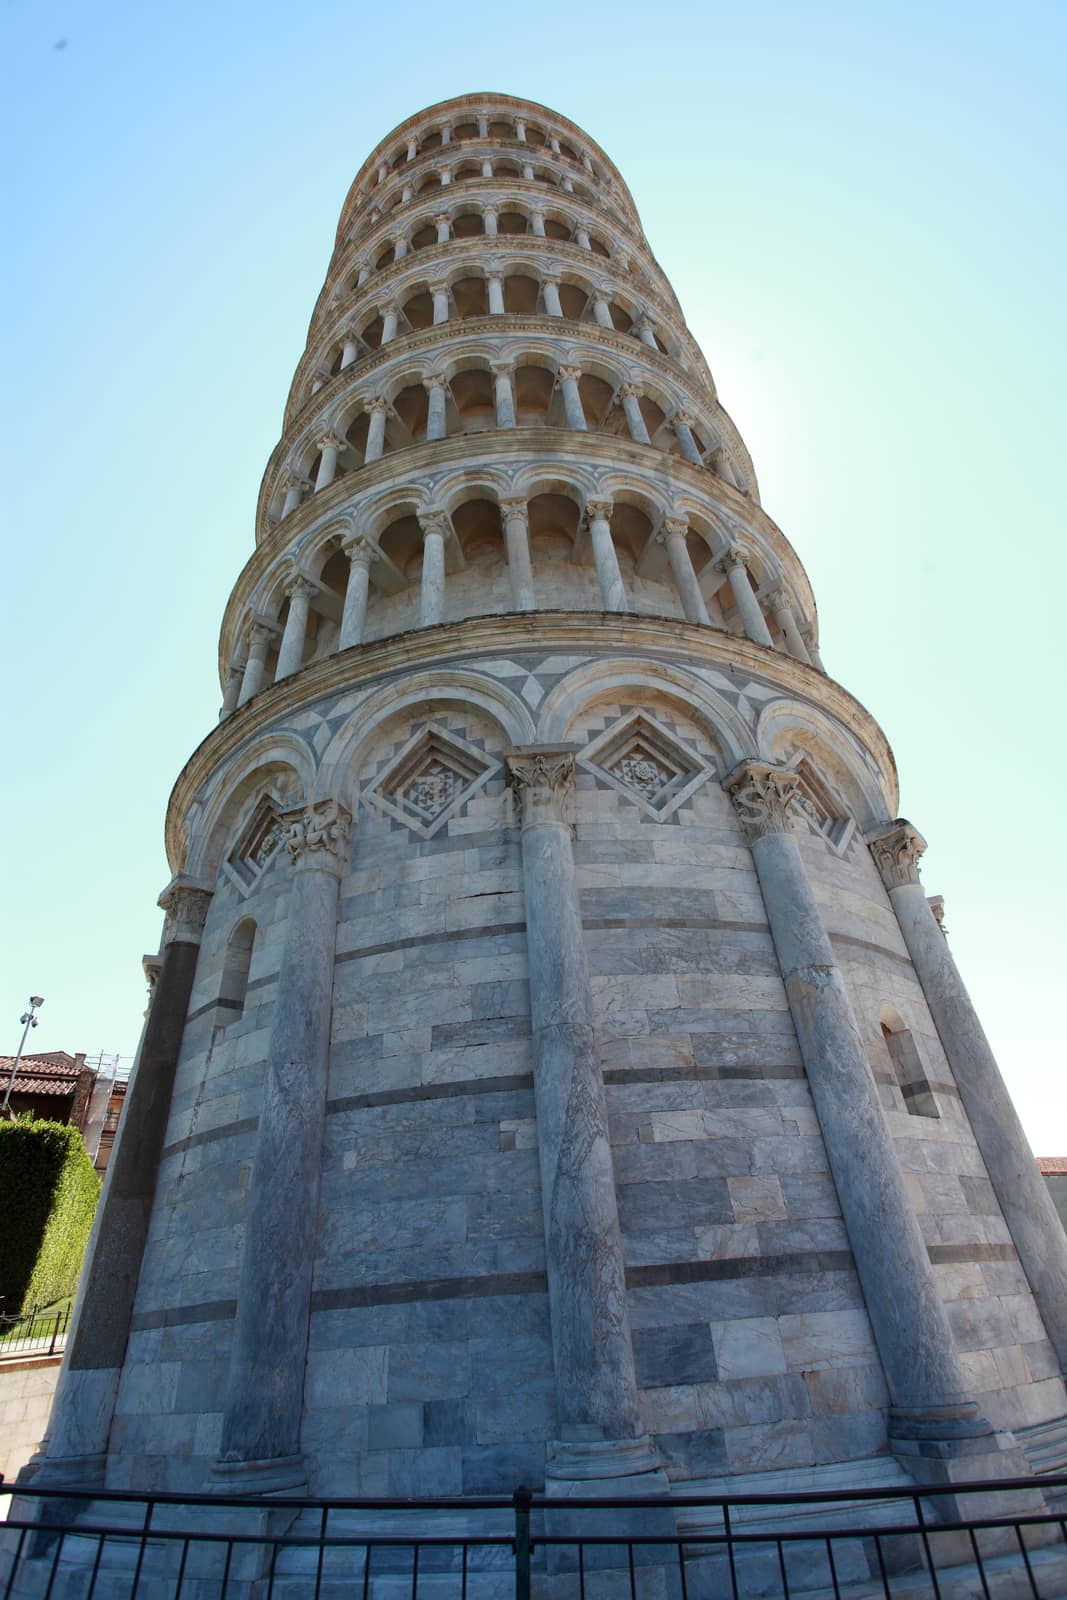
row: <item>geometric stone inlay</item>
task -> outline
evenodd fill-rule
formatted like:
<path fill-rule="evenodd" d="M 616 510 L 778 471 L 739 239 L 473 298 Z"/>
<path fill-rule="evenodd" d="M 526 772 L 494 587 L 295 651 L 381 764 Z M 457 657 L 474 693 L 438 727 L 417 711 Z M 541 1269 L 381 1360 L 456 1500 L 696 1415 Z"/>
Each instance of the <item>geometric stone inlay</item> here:
<path fill-rule="evenodd" d="M 244 895 L 249 894 L 277 852 L 286 835 L 287 825 L 283 814 L 268 797 L 263 796 L 225 863 L 230 876 Z"/>
<path fill-rule="evenodd" d="M 790 764 L 800 780 L 795 805 L 812 832 L 826 840 L 838 854 L 844 854 L 855 829 L 855 822 L 847 813 L 838 798 L 805 757 Z"/>
<path fill-rule="evenodd" d="M 465 807 L 471 798 L 500 767 L 500 763 L 456 735 L 431 724 L 413 736 L 363 794 L 362 801 L 373 813 L 388 813 L 424 838 L 430 838 Z"/>
<path fill-rule="evenodd" d="M 636 799 L 648 813 L 660 820 L 667 819 L 712 773 L 712 767 L 647 713 L 634 712 L 613 725 L 584 749 L 578 758 L 581 765 L 632 799 Z"/>

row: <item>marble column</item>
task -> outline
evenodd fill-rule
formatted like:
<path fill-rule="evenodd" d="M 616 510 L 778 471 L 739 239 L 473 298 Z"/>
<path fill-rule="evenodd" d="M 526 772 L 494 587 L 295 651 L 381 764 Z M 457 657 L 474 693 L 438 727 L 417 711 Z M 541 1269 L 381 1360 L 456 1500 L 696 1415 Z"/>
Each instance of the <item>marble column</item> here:
<path fill-rule="evenodd" d="M 397 233 L 392 239 L 394 250 L 394 260 L 397 261 L 404 259 L 408 252 L 408 242 L 406 236 Z"/>
<path fill-rule="evenodd" d="M 541 237 L 546 237 L 546 223 L 545 214 L 543 210 L 536 208 L 531 211 L 531 232 L 534 236 Z"/>
<path fill-rule="evenodd" d="M 578 225 L 575 231 L 575 240 L 579 247 L 587 251 L 592 251 L 592 246 L 590 236 L 587 229 L 584 225 Z"/>
<path fill-rule="evenodd" d="M 809 624 L 805 624 L 800 630 L 810 662 L 819 671 L 825 673 L 825 669 L 814 633 L 814 628 Z"/>
<path fill-rule="evenodd" d="M 235 655 L 230 663 L 224 688 L 223 699 L 219 715 L 220 721 L 226 719 L 237 707 L 243 680 L 246 658 Z"/>
<path fill-rule="evenodd" d="M 312 375 L 311 394 L 313 395 L 319 392 L 331 379 L 331 374 L 327 371 L 321 368 L 316 368 Z"/>
<path fill-rule="evenodd" d="M 445 166 L 440 169 L 440 182 L 442 187 L 450 186 L 452 182 L 452 170 L 450 166 Z"/>
<path fill-rule="evenodd" d="M 640 1423 L 605 1096 L 593 1024 L 591 994 L 567 810 L 574 783 L 574 755 L 568 748 L 551 747 L 514 750 L 507 754 L 508 781 L 521 807 L 521 838 L 533 1038 L 534 1075 L 550 1308 L 560 1433 L 547 1468 L 551 1477 L 616 1476 L 649 1469 L 657 1465 Z"/>
<path fill-rule="evenodd" d="M 495 206 L 485 206 L 482 212 L 484 227 L 485 236 L 497 236 L 499 213 Z"/>
<path fill-rule="evenodd" d="M 573 181 L 568 174 L 564 174 L 561 181 L 561 185 L 564 191 L 571 194 L 574 194 L 574 188 Z"/>
<path fill-rule="evenodd" d="M 369 262 L 364 261 L 360 263 L 357 279 L 357 287 L 364 285 L 372 274 L 372 267 Z"/>
<path fill-rule="evenodd" d="M 451 234 L 451 220 L 449 215 L 443 213 L 438 215 L 433 219 L 436 227 L 437 239 L 438 244 L 449 242 Z"/>
<path fill-rule="evenodd" d="M 407 204 L 414 198 L 414 188 L 412 183 L 407 182 L 402 186 L 401 197 L 401 204 Z"/>
<path fill-rule="evenodd" d="M 369 573 L 374 554 L 373 545 L 362 535 L 357 534 L 346 539 L 342 547 L 350 563 L 338 644 L 339 650 L 362 643 L 365 626 L 369 589 Z"/>
<path fill-rule="evenodd" d="M 536 604 L 529 544 L 528 509 L 524 499 L 515 498 L 502 501 L 500 507 L 503 520 L 513 606 L 516 611 L 527 611 L 535 609 Z"/>
<path fill-rule="evenodd" d="M 315 482 L 315 491 L 318 492 L 333 483 L 336 475 L 338 455 L 345 447 L 346 441 L 335 433 L 327 432 L 316 443 L 321 455 Z"/>
<path fill-rule="evenodd" d="M 308 805 L 291 825 L 286 845 L 294 867 L 249 1198 L 233 1343 L 223 1405 L 222 1443 L 215 1474 L 231 1490 L 299 1488 L 307 1481 L 300 1449 L 304 1372 L 309 1326 L 328 1060 L 339 886 L 345 867 L 351 818 L 344 806 L 329 800 Z"/>
<path fill-rule="evenodd" d="M 515 125 L 516 137 L 519 142 L 526 143 L 526 124 L 523 118 L 515 118 Z"/>
<path fill-rule="evenodd" d="M 513 366 L 510 362 L 498 362 L 492 364 L 496 419 L 497 428 L 506 429 L 515 428 L 517 424 L 514 395 L 512 382 Z"/>
<path fill-rule="evenodd" d="M 678 440 L 683 457 L 694 466 L 703 467 L 703 460 L 692 432 L 693 418 L 689 413 L 679 410 L 671 419 L 671 426 Z"/>
<path fill-rule="evenodd" d="M 478 137 L 482 139 L 488 138 L 488 115 L 484 113 L 477 115 Z"/>
<path fill-rule="evenodd" d="M 482 160 L 481 173 L 483 178 L 492 178 L 494 174 L 493 162 L 488 157 Z"/>
<path fill-rule="evenodd" d="M 365 402 L 364 408 L 370 418 L 364 453 L 364 464 L 368 464 L 380 458 L 384 451 L 388 404 L 385 397 L 378 395 Z"/>
<path fill-rule="evenodd" d="M 251 629 L 249 649 L 241 687 L 238 699 L 238 706 L 242 706 L 262 688 L 265 675 L 265 665 L 270 643 L 275 633 L 275 629 L 266 623 L 255 621 Z"/>
<path fill-rule="evenodd" d="M 728 580 L 743 626 L 746 637 L 751 641 L 771 646 L 772 640 L 747 574 L 745 557 L 737 547 L 733 547 L 725 557 Z"/>
<path fill-rule="evenodd" d="M 418 146 L 416 137 L 413 137 L 408 140 L 406 155 L 406 159 L 409 163 L 416 158 Z"/>
<path fill-rule="evenodd" d="M 558 375 L 561 389 L 567 426 L 573 429 L 585 431 L 587 426 L 579 388 L 581 369 L 576 365 L 560 366 Z"/>
<path fill-rule="evenodd" d="M 918 866 L 926 841 L 907 821 L 900 819 L 868 840 L 888 894 L 998 1202 L 1063 1372 L 1067 1375 L 1067 1240 L 989 1043 L 919 877 Z"/>
<path fill-rule="evenodd" d="M 532 164 L 525 161 L 522 165 L 522 177 L 527 181 L 534 181 L 535 174 Z"/>
<path fill-rule="evenodd" d="M 554 135 L 550 135 L 549 140 L 549 147 L 553 154 L 560 155 L 561 151 L 560 143 L 558 137 Z"/>
<path fill-rule="evenodd" d="M 433 298 L 433 325 L 439 325 L 445 323 L 449 320 L 449 290 L 446 282 L 436 281 L 429 285 L 430 291 Z"/>
<path fill-rule="evenodd" d="M 611 500 L 588 500 L 585 505 L 596 570 L 604 611 L 625 612 L 629 610 L 610 527 Z"/>
<path fill-rule="evenodd" d="M 350 328 L 345 330 L 342 335 L 342 350 L 340 370 L 344 370 L 357 360 L 359 353 L 359 336 L 355 329 Z"/>
<path fill-rule="evenodd" d="M 487 275 L 488 303 L 488 310 L 490 315 L 502 315 L 505 311 L 503 280 L 497 271 Z"/>
<path fill-rule="evenodd" d="M 608 329 L 615 330 L 607 298 L 603 291 L 598 291 L 594 293 L 593 306 L 594 320 L 600 326 Z"/>
<path fill-rule="evenodd" d="M 212 888 L 180 876 L 165 889 L 159 903 L 166 913 L 161 963 L 85 1259 L 81 1285 L 50 1420 L 45 1458 L 34 1464 L 33 1483 L 43 1486 L 102 1487 L 106 1454 L 170 1110 L 174 1081 Z"/>
<path fill-rule="evenodd" d="M 379 186 L 385 182 L 389 173 L 388 164 L 384 162 L 379 165 L 377 172 L 377 182 Z"/>
<path fill-rule="evenodd" d="M 907 1454 L 914 1442 L 987 1436 L 991 1429 L 970 1402 L 949 1323 L 878 1096 L 863 1041 L 794 835 L 799 781 L 795 772 L 748 760 L 736 767 L 723 784 L 733 801 L 749 843 L 822 1136 L 891 1397 L 890 1440 Z"/>
<path fill-rule="evenodd" d="M 446 122 L 441 125 L 441 140 L 442 146 L 447 146 L 452 142 L 453 126 L 451 123 Z"/>
<path fill-rule="evenodd" d="M 667 517 L 664 522 L 662 537 L 664 541 L 686 620 L 691 623 L 709 626 L 710 620 L 689 553 L 687 542 L 688 524 L 684 519 Z"/>
<path fill-rule="evenodd" d="M 806 664 L 811 664 L 806 647 L 798 629 L 792 609 L 784 589 L 776 588 L 769 597 L 769 601 L 773 615 L 784 636 L 787 652 L 796 659 Z"/>
<path fill-rule="evenodd" d="M 445 589 L 445 539 L 448 532 L 448 519 L 442 511 L 421 514 L 418 519 L 423 535 L 423 555 L 420 602 L 420 626 L 430 626 L 441 622 L 444 617 Z"/>
<path fill-rule="evenodd" d="M 289 515 L 301 502 L 304 493 L 310 490 L 312 486 L 309 480 L 291 471 L 286 476 L 286 491 L 281 514 L 283 518 Z"/>
<path fill-rule="evenodd" d="M 559 278 L 552 276 L 547 276 L 542 279 L 542 287 L 546 313 L 551 316 L 560 317 L 564 315 L 559 293 Z"/>
<path fill-rule="evenodd" d="M 281 642 L 275 676 L 276 683 L 298 671 L 302 664 L 309 615 L 310 601 L 315 592 L 314 586 L 301 576 L 295 576 L 287 586 L 285 591 L 289 598 L 289 608 Z"/>
<path fill-rule="evenodd" d="M 655 330 L 652 321 L 646 316 L 642 316 L 637 323 L 638 336 L 648 347 L 657 350 L 659 349 L 655 336 Z"/>
<path fill-rule="evenodd" d="M 439 374 L 433 374 L 422 381 L 428 395 L 428 404 L 426 434 L 426 440 L 431 441 L 446 438 L 447 428 L 447 387 L 445 378 Z"/>
<path fill-rule="evenodd" d="M 651 442 L 650 437 L 640 407 L 641 390 L 639 385 L 627 382 L 623 384 L 620 390 L 620 398 L 624 414 L 632 440 L 646 444 Z"/>
<path fill-rule="evenodd" d="M 394 304 L 388 304 L 379 309 L 382 320 L 381 346 L 389 343 L 397 337 L 399 326 L 399 308 Z"/>

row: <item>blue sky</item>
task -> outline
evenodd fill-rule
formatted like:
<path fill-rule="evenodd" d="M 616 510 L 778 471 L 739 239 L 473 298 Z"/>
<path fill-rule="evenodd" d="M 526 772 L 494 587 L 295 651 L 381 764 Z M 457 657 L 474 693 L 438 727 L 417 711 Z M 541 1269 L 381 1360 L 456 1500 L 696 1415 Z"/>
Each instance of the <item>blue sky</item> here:
<path fill-rule="evenodd" d="M 344 5 L 330 3 L 8 4 L 4 5 L 4 301 L 5 751 L 0 1051 L 13 1051 L 27 994 L 47 996 L 35 1047 L 134 1051 L 144 999 L 138 958 L 158 943 L 164 808 L 173 779 L 217 715 L 216 637 L 227 592 L 252 548 L 254 503 L 350 180 L 373 144 L 414 109 L 457 93 L 494 88 L 548 103 L 586 128 L 617 162 L 756 464 L 764 503 L 805 560 L 818 599 L 825 664 L 882 721 L 901 767 L 901 808 L 930 839 L 924 882 L 945 896 L 953 946 L 1039 1153 L 1067 1153 L 1063 1034 L 1064 811 L 1063 302 L 1066 6 L 971 4 L 586 4 Z"/>

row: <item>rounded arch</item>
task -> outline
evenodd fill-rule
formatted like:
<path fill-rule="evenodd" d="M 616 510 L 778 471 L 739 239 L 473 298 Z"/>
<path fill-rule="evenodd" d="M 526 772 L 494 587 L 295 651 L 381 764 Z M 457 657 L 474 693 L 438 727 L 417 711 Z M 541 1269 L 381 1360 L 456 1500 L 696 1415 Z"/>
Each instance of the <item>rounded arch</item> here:
<path fill-rule="evenodd" d="M 641 689 L 662 698 L 676 699 L 686 715 L 701 725 L 720 753 L 722 765 L 721 776 L 755 752 L 755 735 L 734 708 L 718 693 L 692 673 L 672 665 L 615 658 L 585 665 L 568 674 L 545 698 L 538 717 L 538 739 L 550 744 L 567 742 L 567 731 L 581 711 L 600 698 Z"/>
<path fill-rule="evenodd" d="M 428 671 L 406 678 L 399 694 L 395 685 L 382 688 L 362 703 L 336 734 L 324 753 L 315 785 L 315 798 L 339 800 L 355 813 L 357 796 L 354 792 L 366 754 L 374 745 L 382 726 L 406 708 L 421 708 L 423 715 L 428 703 L 473 706 L 497 722 L 508 745 L 520 745 L 535 742 L 533 714 L 522 700 L 497 681 L 476 673 L 459 670 L 450 672 Z"/>
<path fill-rule="evenodd" d="M 871 757 L 853 736 L 816 707 L 801 701 L 784 698 L 767 702 L 756 721 L 759 758 L 774 764 L 789 764 L 800 756 L 809 759 L 819 776 L 835 790 L 863 832 L 894 817 L 897 797 L 895 781 L 889 794 L 883 786 L 883 779 Z"/>
<path fill-rule="evenodd" d="M 187 861 L 182 870 L 208 881 L 214 881 L 228 843 L 237 836 L 264 794 L 287 807 L 301 802 L 312 790 L 315 780 L 315 759 L 311 748 L 294 733 L 274 732 L 252 743 L 222 775 L 215 793 L 204 797 L 187 823 L 189 840 Z"/>

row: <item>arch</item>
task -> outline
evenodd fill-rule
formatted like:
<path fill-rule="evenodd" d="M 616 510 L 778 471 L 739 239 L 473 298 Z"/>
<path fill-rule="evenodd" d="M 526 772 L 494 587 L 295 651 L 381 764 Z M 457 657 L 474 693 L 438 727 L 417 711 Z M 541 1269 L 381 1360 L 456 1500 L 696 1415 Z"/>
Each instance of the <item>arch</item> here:
<path fill-rule="evenodd" d="M 216 1028 L 226 1028 L 240 1020 L 245 1009 L 250 970 L 258 925 L 252 917 L 244 917 L 234 926 L 227 943 L 216 1005 Z"/>
<path fill-rule="evenodd" d="M 440 671 L 424 671 L 405 680 L 399 694 L 395 685 L 384 687 L 365 700 L 333 737 L 323 756 L 315 786 L 315 799 L 337 799 L 355 812 L 355 796 L 351 788 L 358 779 L 364 757 L 376 741 L 380 727 L 407 707 L 425 709 L 428 702 L 472 705 L 497 722 L 510 746 L 534 743 L 535 729 L 532 714 L 523 701 L 497 681 L 476 673 L 459 670 L 442 675 Z"/>
<path fill-rule="evenodd" d="M 910 1115 L 939 1119 L 940 1112 L 917 1040 L 894 1005 L 885 1002 L 880 1008 L 879 1023 L 880 1038 L 906 1109 Z"/>
<path fill-rule="evenodd" d="M 712 688 L 687 670 L 663 663 L 619 658 L 611 658 L 577 668 L 552 689 L 542 704 L 538 718 L 538 739 L 548 743 L 566 743 L 567 731 L 583 708 L 610 694 L 640 690 L 678 700 L 686 715 L 700 724 L 721 754 L 723 776 L 741 761 L 755 754 L 755 735 L 732 706 Z"/>
<path fill-rule="evenodd" d="M 806 753 L 819 774 L 833 786 L 863 833 L 895 816 L 896 786 L 888 793 L 874 760 L 854 736 L 821 711 L 806 702 L 781 698 L 766 703 L 757 720 L 758 757 L 778 765 Z"/>
<path fill-rule="evenodd" d="M 188 858 L 183 870 L 213 883 L 229 843 L 236 840 L 264 793 L 286 807 L 297 804 L 311 792 L 315 779 L 315 758 L 310 746 L 296 735 L 283 731 L 268 734 L 252 743 L 226 772 L 216 792 L 200 798 L 187 820 L 189 837 Z"/>

